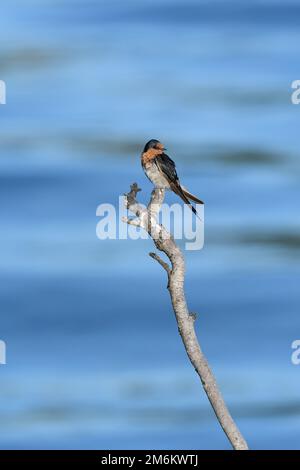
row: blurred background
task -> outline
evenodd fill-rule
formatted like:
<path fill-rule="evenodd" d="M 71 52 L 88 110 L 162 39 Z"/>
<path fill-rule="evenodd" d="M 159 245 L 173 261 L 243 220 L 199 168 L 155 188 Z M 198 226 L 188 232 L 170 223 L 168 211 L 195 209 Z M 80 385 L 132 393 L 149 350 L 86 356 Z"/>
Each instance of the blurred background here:
<path fill-rule="evenodd" d="M 118 198 L 136 180 L 143 189 L 140 200 L 147 201 L 151 188 L 140 168 L 139 155 L 145 142 L 151 138 L 161 139 L 176 162 L 183 183 L 206 202 L 204 250 L 186 253 L 187 266 L 186 289 L 191 311 L 198 312 L 197 333 L 234 417 L 252 448 L 300 449 L 300 366 L 291 365 L 292 341 L 300 338 L 299 299 L 300 266 L 299 205 L 299 129 L 300 107 L 291 104 L 291 82 L 300 78 L 297 46 L 300 40 L 300 3 L 296 0 L 227 0 L 111 0 L 3 0 L 1 5 L 0 28 L 0 78 L 7 84 L 7 104 L 0 107 L 0 247 L 0 338 L 7 343 L 7 365 L 0 367 L 0 448 L 5 449 L 197 449 L 230 448 L 213 414 L 181 343 L 167 292 L 165 272 L 146 254 L 153 249 L 151 241 L 101 241 L 96 238 L 96 207 L 102 203 L 118 204 Z"/>

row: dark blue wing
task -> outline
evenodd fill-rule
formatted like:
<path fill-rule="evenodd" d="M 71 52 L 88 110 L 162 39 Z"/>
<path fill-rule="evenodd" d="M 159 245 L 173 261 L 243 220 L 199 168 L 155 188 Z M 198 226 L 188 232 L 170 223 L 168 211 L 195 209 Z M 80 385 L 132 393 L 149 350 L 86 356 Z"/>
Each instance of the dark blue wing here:
<path fill-rule="evenodd" d="M 174 183 L 178 182 L 178 176 L 176 171 L 176 167 L 174 162 L 169 156 L 164 153 L 162 153 L 155 158 L 155 162 L 159 169 L 166 177 L 170 183 Z"/>

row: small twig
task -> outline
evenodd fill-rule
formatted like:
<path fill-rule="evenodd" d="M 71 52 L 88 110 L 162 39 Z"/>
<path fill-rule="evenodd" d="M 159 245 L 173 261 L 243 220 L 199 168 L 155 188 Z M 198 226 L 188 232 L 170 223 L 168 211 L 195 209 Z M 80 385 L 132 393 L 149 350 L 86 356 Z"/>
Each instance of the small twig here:
<path fill-rule="evenodd" d="M 150 253 L 150 256 L 158 262 L 166 271 L 168 275 L 168 286 L 171 298 L 173 308 L 181 337 L 188 356 L 198 375 L 209 400 L 219 422 L 234 449 L 239 450 L 247 450 L 248 447 L 246 442 L 234 421 L 225 403 L 209 365 L 201 349 L 195 332 L 194 325 L 196 319 L 195 314 L 189 312 L 184 291 L 185 265 L 183 254 L 168 231 L 161 225 L 157 222 L 157 217 L 164 199 L 165 192 L 161 189 L 154 189 L 152 193 L 150 202 L 147 208 L 142 207 L 136 200 L 137 194 L 140 190 L 136 184 L 132 184 L 130 192 L 126 196 L 126 207 L 138 218 L 132 219 L 124 219 L 128 223 L 145 229 L 152 238 L 157 249 L 165 253 L 170 260 L 172 268 L 155 253 Z"/>
<path fill-rule="evenodd" d="M 171 272 L 171 270 L 169 266 L 168 263 L 164 262 L 156 253 L 151 252 L 150 254 L 149 252 L 149 256 L 155 260 L 165 269 L 168 274 L 169 276 Z"/>
<path fill-rule="evenodd" d="M 126 217 L 122 217 L 122 220 L 123 222 L 136 227 L 140 227 L 141 222 L 140 220 L 136 218 L 137 219 L 133 219 Z"/>

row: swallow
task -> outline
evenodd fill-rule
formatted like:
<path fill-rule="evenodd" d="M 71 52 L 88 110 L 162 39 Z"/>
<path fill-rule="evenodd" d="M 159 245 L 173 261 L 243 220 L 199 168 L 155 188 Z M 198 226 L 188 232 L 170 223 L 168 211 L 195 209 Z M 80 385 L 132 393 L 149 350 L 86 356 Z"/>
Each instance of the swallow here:
<path fill-rule="evenodd" d="M 194 214 L 199 217 L 195 208 L 190 201 L 192 201 L 198 204 L 203 204 L 205 203 L 185 189 L 181 184 L 177 174 L 175 162 L 165 153 L 166 149 L 162 143 L 156 139 L 152 139 L 148 142 L 147 142 L 141 155 L 141 163 L 144 171 L 149 180 L 154 184 L 155 188 L 169 190 L 173 191 L 177 195 L 190 207 Z"/>

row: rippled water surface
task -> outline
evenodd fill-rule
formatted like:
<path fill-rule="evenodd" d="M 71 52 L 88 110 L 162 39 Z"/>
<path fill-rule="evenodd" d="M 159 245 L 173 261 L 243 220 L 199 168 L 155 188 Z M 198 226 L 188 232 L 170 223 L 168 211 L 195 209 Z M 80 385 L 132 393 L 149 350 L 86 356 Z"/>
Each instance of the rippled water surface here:
<path fill-rule="evenodd" d="M 205 200 L 205 248 L 199 252 L 187 252 L 187 293 L 192 311 L 198 312 L 197 331 L 234 416 L 252 448 L 299 448 L 300 416 L 299 380 L 300 368 L 291 364 L 291 342 L 300 336 L 299 306 L 300 256 L 299 215 L 299 107 L 291 105 L 291 81 L 300 78 L 296 47 L 300 39 L 300 4 L 296 1 L 225 1 L 138 0 L 104 2 L 92 0 L 5 0 L 1 7 L 0 30 L 0 78 L 7 83 L 7 106 L 0 106 L 0 249 L 0 338 L 7 342 L 7 365 L 0 368 L 0 448 L 186 448 L 228 448 L 181 345 L 165 286 L 165 276 L 146 254 L 153 249 L 150 241 L 97 241 L 95 208 L 102 202 L 116 203 L 134 180 L 143 187 L 142 200 L 146 201 L 151 189 L 140 168 L 139 154 L 145 141 L 152 137 L 162 139 L 177 164 L 183 183 Z"/>

